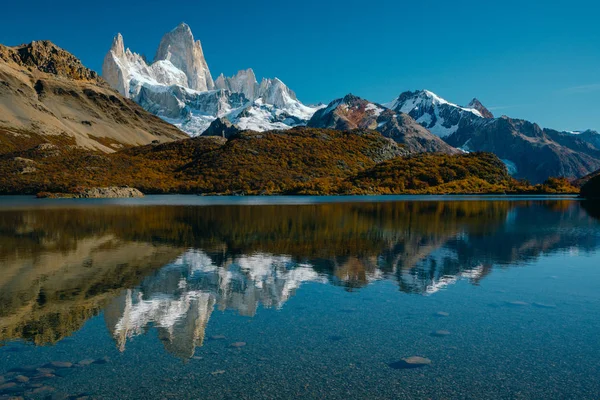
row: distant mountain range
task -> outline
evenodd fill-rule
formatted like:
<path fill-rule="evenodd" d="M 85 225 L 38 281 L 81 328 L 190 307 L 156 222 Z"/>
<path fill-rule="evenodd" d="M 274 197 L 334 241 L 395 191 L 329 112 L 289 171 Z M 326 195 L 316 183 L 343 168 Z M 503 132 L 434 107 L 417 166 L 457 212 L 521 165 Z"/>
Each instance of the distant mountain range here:
<path fill-rule="evenodd" d="M 15 47 L 0 46 L 0 142 L 3 146 L 2 154 L 30 150 L 39 145 L 74 146 L 107 153 L 133 146 L 184 139 L 190 136 L 218 136 L 229 139 L 244 131 L 280 131 L 298 127 L 343 130 L 375 131 L 399 144 L 398 155 L 407 156 L 425 152 L 434 152 L 452 155 L 471 152 L 492 152 L 501 159 L 513 177 L 539 183 L 552 176 L 560 176 L 572 179 L 580 178 L 600 169 L 600 134 L 594 131 L 564 132 L 543 128 L 532 122 L 503 116 L 498 119 L 476 98 L 466 106 L 454 104 L 427 90 L 404 92 L 388 103 L 380 104 L 349 94 L 326 105 L 306 105 L 278 78 L 257 80 L 253 69 L 242 70 L 232 77 L 221 75 L 213 79 L 200 42 L 196 41 L 189 26 L 181 24 L 162 38 L 152 62 L 125 47 L 123 37 L 118 33 L 104 59 L 102 78 L 81 64 L 77 58 L 49 42 L 43 41 Z M 17 170 L 31 170 L 26 164 Z"/>
<path fill-rule="evenodd" d="M 190 27 L 182 23 L 163 37 L 158 48 L 154 61 L 149 63 L 141 56 L 124 47 L 123 38 L 119 33 L 114 39 L 110 50 L 104 60 L 102 73 L 107 82 L 124 96 L 134 100 L 145 108 L 193 136 L 201 135 L 217 117 L 225 117 L 243 129 L 260 131 L 276 129 L 288 129 L 292 127 L 305 125 L 317 108 L 304 105 L 297 98 L 294 92 L 278 79 L 263 79 L 259 84 L 252 69 L 242 70 L 232 77 L 226 77 L 221 74 L 214 82 L 204 57 L 200 41 L 195 41 Z"/>
<path fill-rule="evenodd" d="M 405 146 L 410 153 L 423 152 L 444 152 L 450 154 L 460 151 L 483 151 L 492 152 L 502 159 L 513 176 L 539 183 L 551 176 L 579 178 L 600 168 L 600 135 L 596 132 L 560 132 L 549 129 L 543 129 L 536 124 L 506 117 L 496 118 L 476 97 L 465 107 L 454 104 L 429 91 L 404 92 L 391 102 L 382 105 L 351 95 L 333 101 L 327 106 L 306 106 L 299 101 L 293 91 L 278 79 L 263 79 L 259 84 L 252 69 L 242 70 L 232 77 L 220 76 L 213 81 L 199 41 L 195 41 L 189 25 L 181 24 L 163 37 L 153 63 L 148 63 L 142 56 L 125 49 L 121 35 L 117 35 L 104 61 L 103 77 L 123 95 L 133 99 L 149 111 L 174 124 L 192 136 L 203 134 L 227 137 L 244 130 L 262 131 L 307 125 L 313 127 L 345 130 L 357 128 L 375 130 Z"/>

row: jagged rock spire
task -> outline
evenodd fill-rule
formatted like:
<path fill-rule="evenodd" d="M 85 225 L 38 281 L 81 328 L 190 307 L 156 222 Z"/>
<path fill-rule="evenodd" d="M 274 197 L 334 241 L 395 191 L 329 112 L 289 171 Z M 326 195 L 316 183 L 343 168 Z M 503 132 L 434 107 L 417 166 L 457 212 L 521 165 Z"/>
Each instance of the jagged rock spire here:
<path fill-rule="evenodd" d="M 476 98 L 474 98 L 468 105 L 469 108 L 473 108 L 480 112 L 483 117 L 486 118 L 494 118 L 494 115 Z"/>
<path fill-rule="evenodd" d="M 186 23 L 181 23 L 173 30 L 164 35 L 161 41 L 155 57 L 155 61 L 162 60 L 167 60 L 187 75 L 189 88 L 200 91 L 210 90 L 214 89 L 214 83 L 209 68 L 205 59 L 200 41 L 195 41 L 190 27 Z"/>

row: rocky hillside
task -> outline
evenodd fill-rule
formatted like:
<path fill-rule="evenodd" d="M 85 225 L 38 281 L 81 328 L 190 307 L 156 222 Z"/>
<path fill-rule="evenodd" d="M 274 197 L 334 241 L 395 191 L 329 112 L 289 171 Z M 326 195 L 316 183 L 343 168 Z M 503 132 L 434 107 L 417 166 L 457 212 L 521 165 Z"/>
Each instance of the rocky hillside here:
<path fill-rule="evenodd" d="M 509 177 L 504 164 L 492 154 L 477 153 L 452 155 L 440 153 L 423 153 L 411 156 L 403 146 L 375 131 L 365 130 L 342 131 L 310 128 L 295 128 L 287 131 L 255 132 L 247 131 L 236 134 L 227 139 L 222 137 L 201 137 L 166 143 L 134 147 L 110 154 L 104 154 L 79 148 L 37 147 L 29 150 L 0 155 L 0 194 L 35 194 L 40 192 L 63 193 L 85 193 L 86 188 L 117 186 L 135 188 L 145 193 L 256 194 L 367 194 L 440 193 L 537 193 L 573 192 L 577 190 L 561 180 L 537 187 L 525 185 Z"/>
<path fill-rule="evenodd" d="M 60 146 L 76 146 L 106 152 L 112 152 L 127 146 L 144 145 L 154 141 L 165 142 L 186 137 L 181 131 L 147 112 L 134 102 L 122 97 L 94 72 L 86 68 L 76 57 L 48 41 L 37 41 L 29 44 L 13 47 L 0 46 L 0 153 L 23 150 L 42 144 L 48 143 Z"/>
<path fill-rule="evenodd" d="M 550 176 L 559 176 L 571 178 L 576 178 L 587 174 L 591 171 L 600 168 L 600 158 L 596 158 L 583 151 L 578 151 L 562 145 L 554 140 L 538 125 L 527 121 L 503 117 L 495 119 L 482 119 L 461 123 L 456 132 L 446 138 L 447 142 L 466 151 L 483 151 L 492 152 L 514 168 L 512 172 L 513 176 L 527 179 L 535 183 L 542 182 Z"/>
<path fill-rule="evenodd" d="M 452 147 L 420 125 L 407 114 L 390 110 L 381 105 L 367 101 L 349 93 L 343 98 L 335 100 L 326 107 L 317 111 L 308 123 L 309 127 L 344 130 L 353 129 L 369 129 L 376 130 L 386 137 L 392 139 L 403 146 L 409 153 L 432 152 L 441 152 L 451 154 L 458 153 L 457 149 Z"/>
<path fill-rule="evenodd" d="M 561 176 L 571 179 L 578 178 L 600 168 L 600 149 L 594 145 L 596 136 L 590 133 L 579 135 L 542 128 L 536 124 L 525 120 L 513 119 L 505 116 L 497 118 L 475 98 L 466 108 L 449 102 L 429 91 L 405 92 L 387 106 L 395 111 L 407 113 L 420 124 L 452 146 L 468 151 L 492 152 L 504 161 L 513 177 L 526 179 L 538 184 L 553 176 Z"/>

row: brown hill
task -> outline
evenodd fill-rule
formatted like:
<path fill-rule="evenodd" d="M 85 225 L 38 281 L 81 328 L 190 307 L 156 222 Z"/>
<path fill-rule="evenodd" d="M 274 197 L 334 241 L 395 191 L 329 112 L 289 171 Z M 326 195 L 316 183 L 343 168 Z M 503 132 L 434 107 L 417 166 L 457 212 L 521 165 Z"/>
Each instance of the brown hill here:
<path fill-rule="evenodd" d="M 124 98 L 111 88 L 93 71 L 86 68 L 76 57 L 48 41 L 37 41 L 29 44 L 13 47 L 0 46 L 0 153 L 24 150 L 46 142 L 60 147 L 70 145 L 107 152 L 112 152 L 124 147 L 148 144 L 154 141 L 163 142 L 186 138 L 184 133 L 149 113 L 132 101 Z"/>
<path fill-rule="evenodd" d="M 326 129 L 296 128 L 288 131 L 253 132 L 247 131 L 233 136 L 228 140 L 221 137 L 201 137 L 162 144 L 154 144 L 130 148 L 109 154 L 78 148 L 61 148 L 51 145 L 39 146 L 29 150 L 0 155 L 0 193 L 76 192 L 82 188 L 116 186 L 131 186 L 147 193 L 258 194 L 377 194 L 428 193 L 533 193 L 577 192 L 566 180 L 556 180 L 534 187 L 516 181 L 509 176 L 503 163 L 495 155 L 480 153 L 453 155 L 439 153 L 425 153 L 409 156 L 402 146 L 374 131 L 358 130 L 346 132 Z"/>

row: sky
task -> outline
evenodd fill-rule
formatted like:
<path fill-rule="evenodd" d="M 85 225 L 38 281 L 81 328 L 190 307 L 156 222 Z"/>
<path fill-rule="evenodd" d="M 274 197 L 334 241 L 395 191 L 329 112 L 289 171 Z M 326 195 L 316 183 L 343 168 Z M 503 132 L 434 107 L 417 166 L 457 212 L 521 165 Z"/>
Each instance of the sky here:
<path fill-rule="evenodd" d="M 14 1 L 3 2 L 0 20 L 0 44 L 13 45 L 39 40 L 50 40 L 77 56 L 88 67 L 100 72 L 104 56 L 109 49 L 114 35 L 121 32 L 126 46 L 153 59 L 162 35 L 185 21 L 200 41 L 214 79 L 220 74 L 233 75 L 240 69 L 253 68 L 258 77 L 278 77 L 297 93 L 299 99 L 307 104 L 330 101 L 351 93 L 375 102 L 388 102 L 406 90 L 427 89 L 454 103 L 465 105 L 475 96 L 495 114 L 527 119 L 543 126 L 561 130 L 600 129 L 600 3 L 592 1 L 480 0 L 476 1 L 402 0 L 350 0 L 254 1 L 106 0 L 99 2 L 30 0 L 25 4 Z"/>

